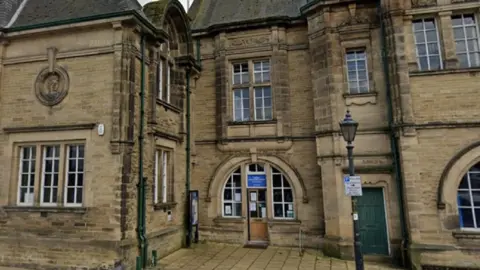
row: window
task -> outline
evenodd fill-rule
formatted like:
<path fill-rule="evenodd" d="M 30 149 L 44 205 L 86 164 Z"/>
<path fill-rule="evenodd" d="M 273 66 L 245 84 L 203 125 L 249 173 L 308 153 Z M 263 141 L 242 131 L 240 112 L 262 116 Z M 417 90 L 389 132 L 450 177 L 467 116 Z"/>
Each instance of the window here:
<path fill-rule="evenodd" d="M 164 62 L 164 61 L 161 57 L 157 66 L 157 78 L 158 96 L 156 96 L 160 99 L 164 99 L 163 92 L 163 75 L 164 69 L 163 70 Z"/>
<path fill-rule="evenodd" d="M 17 203 L 20 205 L 32 205 L 34 201 L 34 189 L 35 177 L 36 155 L 36 146 L 23 146 L 20 152 L 19 187 L 19 191 L 17 199 Z"/>
<path fill-rule="evenodd" d="M 242 217 L 242 202 L 241 169 L 239 168 L 233 172 L 228 179 L 225 184 L 223 191 L 223 208 L 222 212 L 224 217 Z"/>
<path fill-rule="evenodd" d="M 272 176 L 273 198 L 273 213 L 275 218 L 294 219 L 294 214 L 293 191 L 290 184 L 284 175 L 280 171 L 273 167 L 272 168 Z"/>
<path fill-rule="evenodd" d="M 456 15 L 452 16 L 452 22 L 454 34 L 454 38 L 456 46 L 456 52 L 459 63 L 461 68 L 475 67 L 480 66 L 480 59 L 479 36 L 479 32 L 477 22 L 473 14 L 463 14 L 461 15 Z"/>
<path fill-rule="evenodd" d="M 58 206 L 59 202 L 59 198 L 64 198 L 63 202 L 64 206 L 80 206 L 83 204 L 84 178 L 84 159 L 85 155 L 84 144 L 47 144 L 43 145 L 26 145 L 19 147 L 19 170 L 18 187 L 17 204 L 23 206 L 33 206 L 37 201 L 42 206 Z M 35 190 L 35 184 L 36 178 L 40 180 L 38 187 L 39 190 Z M 61 166 L 61 160 L 65 160 L 64 165 Z M 35 170 L 38 165 L 41 171 Z M 39 154 L 36 149 L 42 149 Z"/>
<path fill-rule="evenodd" d="M 83 200 L 83 196 L 84 166 L 84 145 L 69 145 L 67 148 L 66 179 L 65 190 L 66 188 L 65 204 L 72 205 L 81 205 Z"/>
<path fill-rule="evenodd" d="M 155 174 L 154 178 L 155 180 L 154 199 L 154 203 L 170 203 L 174 202 L 174 198 L 173 194 L 174 190 L 173 183 L 173 168 L 171 160 L 172 156 L 170 151 L 162 149 L 155 152 Z"/>
<path fill-rule="evenodd" d="M 233 120 L 238 122 L 254 120 L 257 121 L 273 120 L 271 77 L 270 60 L 259 60 L 257 61 L 249 61 L 232 64 L 233 104 Z"/>
<path fill-rule="evenodd" d="M 439 38 L 434 18 L 430 18 L 428 19 L 419 19 L 413 21 L 413 29 L 416 49 L 417 61 L 419 69 L 423 71 L 428 70 L 437 70 L 442 68 L 442 62 L 440 52 L 440 47 Z"/>
<path fill-rule="evenodd" d="M 475 164 L 463 178 L 458 189 L 458 202 L 460 222 L 460 227 L 465 228 L 480 229 L 480 163 Z"/>
<path fill-rule="evenodd" d="M 347 75 L 349 94 L 360 94 L 369 92 L 369 83 L 366 54 L 365 50 L 348 50 L 346 54 Z"/>

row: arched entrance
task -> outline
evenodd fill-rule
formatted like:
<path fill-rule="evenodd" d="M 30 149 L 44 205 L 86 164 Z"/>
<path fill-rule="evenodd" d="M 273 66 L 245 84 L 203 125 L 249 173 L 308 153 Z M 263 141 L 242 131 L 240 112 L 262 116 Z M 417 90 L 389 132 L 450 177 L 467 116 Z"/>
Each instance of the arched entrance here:
<path fill-rule="evenodd" d="M 224 181 L 220 196 L 221 212 L 222 217 L 236 219 L 246 218 L 246 231 L 248 236 L 247 241 L 251 244 L 267 244 L 269 240 L 268 222 L 271 220 L 294 220 L 296 217 L 296 208 L 295 191 L 290 179 L 277 166 L 264 162 L 258 162 L 254 163 L 247 163 L 237 166 Z"/>

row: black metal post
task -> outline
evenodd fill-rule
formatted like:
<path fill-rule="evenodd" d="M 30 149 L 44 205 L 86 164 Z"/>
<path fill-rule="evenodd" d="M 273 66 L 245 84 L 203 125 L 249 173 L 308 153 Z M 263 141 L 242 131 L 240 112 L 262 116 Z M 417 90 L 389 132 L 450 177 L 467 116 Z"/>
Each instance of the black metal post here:
<path fill-rule="evenodd" d="M 364 270 L 363 256 L 361 248 L 361 243 L 359 227 L 358 220 L 357 203 L 357 199 L 356 195 L 351 197 L 352 211 L 353 224 L 354 242 L 354 254 L 355 258 L 356 270 Z M 349 174 L 351 177 L 355 175 L 353 159 L 353 147 L 352 142 L 347 142 L 347 148 L 349 167 Z"/>

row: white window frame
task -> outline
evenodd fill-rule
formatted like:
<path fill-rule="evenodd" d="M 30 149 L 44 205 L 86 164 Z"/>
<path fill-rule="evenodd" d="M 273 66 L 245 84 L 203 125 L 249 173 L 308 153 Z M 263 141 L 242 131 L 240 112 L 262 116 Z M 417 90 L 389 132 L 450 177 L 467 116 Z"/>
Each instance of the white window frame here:
<path fill-rule="evenodd" d="M 166 100 L 167 103 L 170 103 L 171 87 L 171 78 L 170 80 L 171 68 L 172 68 L 171 64 L 167 62 L 167 79 L 166 77 L 167 82 L 166 89 L 167 93 Z"/>
<path fill-rule="evenodd" d="M 272 218 L 278 220 L 294 220 L 296 217 L 295 201 L 295 197 L 294 190 L 292 184 L 282 171 L 276 168 L 275 169 L 279 172 L 274 172 L 272 167 L 270 168 L 271 174 L 271 208 Z M 274 187 L 273 183 L 273 176 L 276 175 L 280 175 L 281 177 L 281 187 Z M 279 204 L 282 205 L 282 209 L 283 217 L 279 217 L 275 216 L 275 204 Z M 284 191 L 287 189 L 291 190 L 292 196 L 292 202 L 285 202 L 284 193 Z M 275 202 L 274 199 L 274 191 L 276 190 L 281 190 L 282 197 L 282 201 L 280 202 Z M 285 209 L 285 205 L 289 205 L 290 204 L 292 205 L 293 217 L 288 217 Z M 289 185 L 289 187 L 284 187 L 284 183 L 283 185 L 284 179 Z"/>
<path fill-rule="evenodd" d="M 60 173 L 60 166 L 61 150 L 62 148 L 60 144 L 54 144 L 48 145 L 42 145 L 42 164 L 41 177 L 40 194 L 41 192 L 40 201 L 40 206 L 57 206 L 58 204 L 59 195 Z M 58 182 L 56 187 L 53 185 L 54 181 L 53 177 L 54 173 L 52 173 L 51 183 L 49 187 L 51 189 L 49 202 L 44 202 L 45 176 L 46 171 L 45 170 L 47 157 L 46 156 L 47 151 L 47 147 L 53 147 L 53 156 L 47 159 L 52 160 L 52 172 L 53 170 L 55 161 L 58 160 L 59 164 L 59 171 L 57 172 L 58 176 Z M 57 202 L 50 202 L 53 196 L 53 192 L 52 192 L 55 187 L 57 190 Z M 59 158 L 55 157 L 57 146 L 59 153 Z"/>
<path fill-rule="evenodd" d="M 259 59 L 239 61 L 231 63 L 231 82 L 232 100 L 233 122 L 266 121 L 273 120 L 274 116 L 274 97 L 272 83 L 271 79 L 272 73 L 271 60 L 268 58 L 259 58 Z M 243 92 L 241 96 L 242 101 L 241 120 L 237 120 L 235 97 L 236 91 L 243 91 L 248 89 L 248 119 L 245 115 L 245 100 Z M 263 118 L 257 118 L 256 106 L 258 105 L 256 101 L 255 94 L 256 91 L 261 89 L 262 93 L 262 107 L 259 107 L 262 111 L 264 115 Z M 270 96 L 271 102 L 270 106 L 265 106 L 265 103 L 263 94 L 264 88 L 270 88 Z M 270 109 L 270 117 L 265 117 L 265 112 Z M 260 70 L 255 70 L 255 64 L 260 64 Z M 235 68 L 239 66 L 241 71 L 235 73 Z M 246 66 L 248 71 L 242 71 L 242 67 Z M 246 74 L 248 79 L 244 81 L 242 77 Z M 239 81 L 235 82 L 235 76 L 239 76 Z M 269 74 L 268 79 L 264 78 L 265 73 Z M 257 80 L 259 75 L 261 80 L 257 81 Z"/>
<path fill-rule="evenodd" d="M 158 88 L 157 92 L 158 96 L 157 98 L 161 100 L 163 99 L 163 69 L 164 61 L 160 56 L 159 62 L 157 68 L 157 78 Z"/>
<path fill-rule="evenodd" d="M 17 205 L 22 206 L 34 206 L 35 183 L 37 181 L 36 173 L 37 175 L 36 168 L 36 164 L 37 160 L 36 157 L 36 153 L 37 145 L 27 145 L 19 147 L 20 151 L 19 164 L 18 184 L 17 191 Z M 25 195 L 25 202 L 20 201 L 22 189 L 25 189 L 23 188 L 33 189 L 32 198 L 31 202 L 27 202 L 29 201 Z M 22 186 L 22 177 L 24 173 L 23 170 L 23 164 L 24 160 L 28 162 L 29 166 L 27 174 L 28 174 L 28 181 L 26 186 Z M 24 153 L 24 149 L 29 148 L 29 157 L 25 160 Z M 32 176 L 32 168 L 33 170 L 34 185 L 32 187 L 30 184 Z M 35 154 L 33 154 L 33 149 L 35 149 Z M 26 194 L 30 194 L 28 191 Z M 33 169 L 32 166 L 32 161 L 33 163 Z"/>
<path fill-rule="evenodd" d="M 452 27 L 454 43 L 458 42 L 456 41 L 461 41 L 465 42 L 466 51 L 462 52 L 458 52 L 457 48 L 455 48 L 455 52 L 458 60 L 458 55 L 461 54 L 466 54 L 467 56 L 468 66 L 466 67 L 460 67 L 463 68 L 467 68 L 480 67 L 480 59 L 478 59 L 477 65 L 472 66 L 472 62 L 470 54 L 472 53 L 476 53 L 480 54 L 480 27 L 478 17 L 475 13 L 471 12 L 473 13 L 465 12 L 467 13 L 456 14 L 452 15 L 452 20 L 453 22 L 453 17 L 457 16 L 461 16 L 462 18 L 462 25 L 460 26 L 454 26 L 452 23 Z M 477 38 L 477 44 L 479 48 L 477 51 L 470 51 L 468 47 L 468 43 L 469 39 L 467 38 L 466 27 L 469 26 L 474 26 L 476 30 Z M 465 25 L 464 22 L 464 16 L 466 15 L 472 15 L 474 19 L 474 24 L 472 25 Z M 463 39 L 456 39 L 455 36 L 455 32 L 454 34 L 456 28 L 461 28 L 463 29 L 464 37 Z M 475 39 L 471 39 L 469 40 L 473 40 Z M 460 65 L 460 60 L 459 63 Z"/>
<path fill-rule="evenodd" d="M 69 207 L 78 207 L 83 205 L 85 198 L 85 144 L 68 144 L 64 146 L 66 150 L 65 167 L 64 190 L 64 195 L 63 193 L 64 201 L 64 206 Z M 72 157 L 70 157 L 70 151 L 71 147 L 76 147 L 76 156 L 74 160 L 76 161 L 76 172 L 69 172 L 69 162 Z M 75 191 L 74 194 L 74 203 L 69 203 L 67 199 L 68 195 L 68 189 L 73 187 Z M 69 173 L 75 173 L 75 186 L 68 186 L 68 177 Z M 82 202 L 77 204 L 77 189 L 82 188 Z M 83 174 L 83 183 L 80 187 L 78 184 L 78 178 L 79 174 Z M 83 163 L 83 170 L 78 172 L 78 166 L 80 159 Z M 82 146 L 84 150 L 83 157 L 80 157 L 79 152 L 79 147 Z"/>
<path fill-rule="evenodd" d="M 368 64 L 367 50 L 364 48 L 353 48 L 351 49 L 347 49 L 345 52 L 345 62 L 347 75 L 348 93 L 351 94 L 366 94 L 370 92 L 371 91 L 370 86 L 370 82 Z M 364 61 L 365 63 L 365 70 L 367 90 L 364 92 L 360 91 L 360 84 L 358 64 L 359 61 Z M 352 72 L 355 71 L 356 75 L 356 80 L 355 80 L 357 92 L 352 92 L 352 87 L 351 83 L 350 72 Z M 350 70 L 348 65 L 351 61 L 355 63 L 355 70 Z M 354 59 L 348 59 L 348 55 L 352 53 L 354 53 L 355 57 Z M 364 58 L 358 58 L 358 56 L 357 56 L 359 52 L 364 54 Z"/>
<path fill-rule="evenodd" d="M 237 167 L 229 176 L 225 182 L 222 190 L 221 197 L 222 217 L 227 218 L 240 218 L 242 217 L 243 205 L 243 196 L 244 196 L 242 188 L 242 174 L 241 169 Z M 232 205 L 232 215 L 226 215 L 225 212 L 225 204 L 228 203 Z M 226 189 L 228 189 L 232 194 L 232 200 L 225 200 L 224 198 L 224 194 Z M 233 177 L 235 175 L 240 177 L 240 185 L 239 187 L 235 186 L 234 188 L 234 184 Z M 235 201 L 235 192 L 236 190 L 240 190 L 241 198 L 239 202 Z M 240 204 L 241 208 L 241 209 L 240 213 L 236 213 L 236 207 L 235 209 L 236 204 Z M 231 180 L 231 187 L 227 187 L 227 183 Z M 234 213 L 236 214 L 238 215 L 234 215 Z"/>
<path fill-rule="evenodd" d="M 419 70 L 423 71 L 438 70 L 431 67 L 431 57 L 439 56 L 439 70 L 443 70 L 443 60 L 442 55 L 440 38 L 439 34 L 438 25 L 436 18 L 432 17 L 426 18 L 419 18 L 412 21 L 412 30 L 414 38 L 415 52 L 416 50 L 417 65 Z M 427 30 L 425 27 L 425 20 L 433 20 L 434 26 L 434 30 L 436 34 L 436 42 L 438 54 L 430 54 L 429 49 L 429 44 L 433 44 L 435 42 L 430 42 L 427 37 Z M 421 56 L 420 57 L 417 45 L 424 45 L 426 50 L 426 54 Z M 421 57 L 427 57 L 427 69 L 422 69 L 420 62 Z M 422 33 L 425 41 L 422 43 L 417 41 L 416 37 L 416 33 Z M 422 30 L 415 30 L 415 22 L 420 21 L 422 25 Z"/>
<path fill-rule="evenodd" d="M 270 86 L 256 86 L 258 87 L 254 87 L 254 94 L 253 98 L 254 106 L 254 119 L 257 121 L 265 121 L 272 120 L 273 116 L 272 96 L 272 90 Z M 256 90 L 260 90 L 262 94 L 261 101 L 262 104 L 257 108 L 257 104 L 256 99 L 257 101 L 256 94 Z M 261 109 L 264 117 L 262 118 L 257 117 L 257 109 Z M 269 88 L 270 90 L 270 96 L 264 96 L 265 88 Z M 266 98 L 270 98 L 271 102 L 270 101 L 270 106 L 266 106 L 265 104 L 265 100 Z M 269 118 L 265 117 L 267 109 L 270 109 L 270 114 L 272 117 Z"/>
<path fill-rule="evenodd" d="M 170 183 L 169 182 L 171 176 L 170 167 L 171 164 L 169 162 L 171 158 L 172 151 L 161 149 L 157 149 L 155 152 L 155 157 L 154 180 L 155 178 L 154 187 L 154 204 L 161 203 L 169 203 L 168 199 L 170 194 L 168 194 L 168 190 Z"/>
<path fill-rule="evenodd" d="M 233 120 L 239 122 L 250 121 L 250 110 L 251 112 L 250 105 L 250 93 L 249 88 L 234 88 L 232 93 L 233 93 L 232 97 L 233 101 Z M 241 119 L 243 120 L 236 120 L 237 115 L 236 112 L 237 108 L 236 107 L 236 102 L 235 93 L 237 92 L 239 91 L 241 92 L 241 96 L 240 98 L 242 106 L 241 109 Z M 248 111 L 248 119 L 245 119 L 245 103 L 246 101 L 249 106 Z M 244 92 L 246 91 L 248 95 L 248 99 L 244 97 Z"/>
<path fill-rule="evenodd" d="M 480 176 L 480 171 L 476 171 L 470 170 L 466 173 L 468 188 L 466 189 L 461 189 L 460 186 L 457 190 L 457 198 L 458 196 L 458 192 L 468 192 L 469 197 L 470 201 L 470 206 L 462 206 L 458 205 L 459 217 L 460 215 L 460 209 L 470 209 L 472 212 L 473 219 L 473 223 L 474 227 L 465 227 L 461 226 L 462 231 L 463 230 L 470 231 L 480 231 L 480 222 L 477 222 L 477 218 L 475 215 L 475 209 L 480 209 L 480 206 L 475 206 L 473 202 L 473 192 L 480 192 L 480 189 L 472 189 L 471 182 L 470 174 L 479 174 Z M 460 223 L 462 223 L 461 220 Z"/>

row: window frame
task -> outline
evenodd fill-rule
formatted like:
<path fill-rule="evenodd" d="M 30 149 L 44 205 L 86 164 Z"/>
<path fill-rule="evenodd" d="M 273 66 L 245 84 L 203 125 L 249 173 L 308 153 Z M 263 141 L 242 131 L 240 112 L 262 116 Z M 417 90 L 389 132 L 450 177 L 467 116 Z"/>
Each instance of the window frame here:
<path fill-rule="evenodd" d="M 86 186 L 86 162 L 87 144 L 85 140 L 73 140 L 69 141 L 51 141 L 29 142 L 15 143 L 14 147 L 16 154 L 14 163 L 19 173 L 11 180 L 16 181 L 16 193 L 15 204 L 19 207 L 63 207 L 67 208 L 72 207 L 84 207 L 86 203 L 86 198 L 85 194 Z M 72 145 L 83 145 L 84 153 L 83 181 L 82 192 L 82 204 L 76 204 L 66 203 L 66 190 L 68 182 L 67 176 L 68 170 L 68 159 L 67 148 Z M 33 199 L 31 203 L 20 203 L 20 194 L 22 171 L 21 172 L 23 153 L 23 149 L 26 147 L 34 147 L 36 152 L 34 165 L 35 167 L 35 176 L 33 188 Z M 58 182 L 56 186 L 57 191 L 56 202 L 43 202 L 45 184 L 46 148 L 50 146 L 58 146 L 58 172 L 56 173 L 58 176 Z M 53 184 L 53 177 L 50 183 Z"/>
<path fill-rule="evenodd" d="M 295 197 L 293 186 L 291 182 L 288 178 L 284 172 L 277 168 L 270 166 L 271 196 L 271 213 L 272 219 L 279 220 L 296 220 Z M 282 179 L 282 187 L 274 187 L 273 183 L 273 175 L 280 175 Z M 282 206 L 283 217 L 275 217 L 275 204 L 281 204 Z M 282 202 L 274 202 L 274 190 L 281 190 L 282 194 Z M 286 202 L 284 193 L 285 189 L 291 190 L 292 196 L 292 202 Z M 293 216 L 288 218 L 284 207 L 289 204 L 293 205 L 292 206 Z M 289 184 L 289 187 L 284 187 L 284 180 Z M 278 171 L 279 172 L 274 172 L 274 169 Z"/>
<path fill-rule="evenodd" d="M 154 204 L 164 204 L 175 203 L 175 198 L 174 194 L 175 190 L 174 185 L 174 166 L 173 162 L 174 158 L 174 153 L 173 149 L 166 148 L 162 147 L 156 147 L 154 154 L 154 163 L 155 161 L 154 169 Z"/>
<path fill-rule="evenodd" d="M 459 68 L 480 68 L 480 16 L 476 12 L 472 11 L 466 11 L 462 12 L 456 12 L 451 15 L 451 19 L 452 23 L 451 25 L 452 33 L 453 43 L 455 47 L 455 55 L 457 59 Z M 465 51 L 461 52 L 460 54 L 466 54 L 467 56 L 468 66 L 461 66 L 459 58 L 459 54 L 456 43 L 458 41 L 455 37 L 455 28 L 459 28 L 459 26 L 454 26 L 453 21 L 455 16 L 462 16 L 462 23 L 461 27 L 463 30 L 465 37 L 460 40 L 465 42 Z M 463 19 L 465 15 L 472 15 L 475 21 L 473 25 L 475 26 L 477 38 L 476 37 L 477 44 L 479 48 L 477 51 L 470 52 L 468 48 L 468 41 L 465 29 L 465 24 L 463 24 Z M 470 55 L 472 53 L 479 53 L 479 59 L 476 65 L 472 66 L 471 64 Z"/>
<path fill-rule="evenodd" d="M 35 199 L 36 185 L 39 180 L 37 176 L 38 171 L 37 168 L 37 164 L 38 160 L 37 155 L 38 147 L 34 144 L 28 145 L 19 146 L 18 166 L 17 187 L 17 195 L 16 204 L 19 206 L 33 206 L 35 203 Z M 33 198 L 29 204 L 25 196 L 25 202 L 20 202 L 22 188 L 25 188 L 29 189 L 33 188 Z M 23 170 L 23 164 L 24 160 L 29 162 L 28 180 L 28 184 L 25 186 L 22 185 L 22 177 L 24 173 Z M 30 148 L 30 158 L 26 160 L 24 158 L 24 149 Z M 33 159 L 33 186 L 30 186 L 32 172 L 31 163 Z M 35 152 L 33 156 L 33 152 Z M 35 149 L 35 151 L 32 150 Z"/>
<path fill-rule="evenodd" d="M 473 201 L 473 192 L 480 192 L 480 189 L 472 189 L 470 174 L 478 174 L 480 177 L 480 171 L 475 171 L 471 169 L 469 169 L 465 175 L 467 179 L 468 188 L 460 188 L 460 184 L 457 190 L 457 208 L 459 216 L 459 225 L 460 229 L 468 231 L 480 231 L 480 215 L 479 218 L 479 222 L 477 222 L 477 218 L 475 214 L 475 209 L 480 210 L 480 206 L 475 206 L 474 202 Z M 472 211 L 473 223 L 474 227 L 464 227 L 463 224 L 462 215 L 460 209 L 468 209 Z M 468 192 L 468 196 L 470 201 L 470 205 L 468 206 L 464 206 L 460 205 L 459 198 L 459 192 Z"/>
<path fill-rule="evenodd" d="M 233 219 L 237 218 L 242 218 L 243 216 L 243 211 L 244 193 L 243 189 L 244 189 L 242 178 L 243 172 L 242 174 L 241 166 L 240 166 L 236 168 L 228 175 L 228 177 L 226 181 L 224 181 L 223 187 L 221 191 L 221 199 L 222 217 L 225 218 L 233 218 Z M 232 215 L 226 215 L 225 212 L 225 204 L 229 202 L 232 206 L 231 212 L 232 210 Z M 232 194 L 232 200 L 225 200 L 224 195 L 226 189 L 229 189 Z M 235 175 L 240 177 L 240 185 L 239 187 L 235 186 L 234 188 L 233 183 L 234 185 L 233 176 Z M 240 202 L 236 202 L 234 199 L 235 194 L 234 196 L 236 190 L 240 190 L 241 197 Z M 233 213 L 236 212 L 234 206 L 236 204 L 240 204 L 240 213 L 237 214 L 239 215 L 234 215 Z M 229 181 L 233 182 L 231 187 L 227 187 L 227 185 Z"/>
<path fill-rule="evenodd" d="M 344 53 L 344 62 L 346 75 L 347 85 L 347 93 L 350 95 L 359 95 L 372 93 L 371 80 L 369 72 L 369 59 L 368 48 L 365 46 L 360 46 L 354 47 L 345 48 Z M 356 57 L 358 52 L 364 52 L 365 69 L 364 71 L 366 75 L 366 80 L 367 92 L 360 92 L 360 85 L 358 65 L 358 61 L 363 60 Z M 348 67 L 349 62 L 354 62 L 355 64 L 356 81 L 357 87 L 357 92 L 353 93 L 352 91 L 350 77 L 349 72 L 350 74 L 349 65 Z M 349 53 L 355 53 L 355 59 L 348 59 Z"/>
<path fill-rule="evenodd" d="M 64 202 L 64 206 L 69 207 L 81 207 L 85 198 L 85 192 L 84 194 L 85 186 L 85 144 L 79 144 L 69 144 L 65 145 L 65 167 L 64 172 L 65 176 L 64 181 L 64 190 L 63 194 Z M 72 146 L 77 147 L 77 154 L 76 158 L 75 185 L 70 187 L 68 184 L 68 174 L 72 172 L 69 171 L 69 162 L 71 158 L 70 155 L 70 149 Z M 72 203 L 68 203 L 68 188 L 75 188 L 74 198 L 77 199 L 77 189 L 80 187 L 77 185 L 78 181 L 78 175 L 79 173 L 83 174 L 83 183 L 81 187 L 82 191 L 82 203 L 77 203 L 76 200 Z M 79 160 L 83 160 L 83 172 L 78 171 Z M 83 157 L 80 157 L 79 152 L 79 146 L 83 146 Z"/>
<path fill-rule="evenodd" d="M 421 17 L 413 18 L 411 21 L 412 29 L 413 43 L 414 47 L 417 66 L 418 71 L 428 71 L 443 70 L 444 66 L 443 60 L 444 61 L 442 53 L 442 43 L 439 26 L 441 26 L 436 16 L 423 16 Z M 428 44 L 432 44 L 434 42 L 429 42 L 426 34 L 427 30 L 425 27 L 425 20 L 433 20 L 435 33 L 436 33 L 436 39 L 437 39 L 436 43 L 438 52 L 439 62 L 439 69 L 431 69 L 431 63 L 430 58 L 436 56 L 429 53 Z M 426 54 L 422 56 L 419 56 L 418 49 L 417 45 L 425 45 L 426 50 Z M 428 69 L 422 69 L 420 62 L 420 57 L 427 57 L 427 63 Z M 425 40 L 424 43 L 417 43 L 416 33 L 422 32 Z M 420 31 L 415 30 L 415 24 L 417 21 L 421 21 L 423 29 Z"/>
<path fill-rule="evenodd" d="M 230 62 L 230 91 L 232 104 L 231 109 L 232 114 L 230 118 L 232 122 L 238 123 L 247 122 L 258 122 L 271 121 L 275 119 L 274 93 L 272 76 L 273 72 L 271 57 L 258 57 L 260 58 L 234 60 Z M 265 116 L 265 108 L 270 108 L 271 112 L 270 111 L 271 117 L 269 118 L 264 117 L 261 119 L 257 119 L 256 105 L 255 91 L 260 88 L 265 88 L 265 87 L 270 89 L 270 93 L 271 105 L 261 109 L 263 110 Z M 248 119 L 244 121 L 244 116 L 245 110 L 243 94 L 242 95 L 242 106 L 241 110 L 242 114 L 242 120 L 236 120 L 236 116 L 235 95 L 236 91 L 247 90 L 248 88 Z M 239 73 L 235 73 L 235 65 L 247 64 L 248 69 L 246 73 L 248 77 L 248 82 L 243 82 L 242 76 L 243 73 L 241 68 Z M 269 75 L 269 80 L 265 81 L 255 82 L 257 74 L 261 74 L 262 78 L 267 71 Z M 255 63 L 262 63 L 262 69 L 256 72 L 254 68 Z M 239 84 L 235 84 L 235 75 L 240 74 L 241 80 Z M 269 70 L 263 70 L 263 63 L 268 62 Z M 262 104 L 264 103 L 264 99 L 262 97 Z"/>

